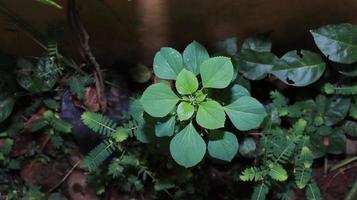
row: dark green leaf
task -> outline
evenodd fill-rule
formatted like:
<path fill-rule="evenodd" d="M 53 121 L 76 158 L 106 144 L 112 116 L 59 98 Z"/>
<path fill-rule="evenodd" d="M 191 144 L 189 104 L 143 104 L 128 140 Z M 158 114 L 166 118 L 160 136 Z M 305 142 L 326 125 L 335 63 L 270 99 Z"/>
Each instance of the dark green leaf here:
<path fill-rule="evenodd" d="M 201 63 L 209 58 L 209 55 L 207 51 L 202 45 L 195 41 L 194 41 L 188 45 L 185 49 L 183 53 L 183 57 L 184 63 L 187 69 L 197 75 L 200 73 L 199 68 L 199 67 Z"/>
<path fill-rule="evenodd" d="M 315 43 L 325 56 L 326 56 L 332 61 L 340 63 L 349 64 L 353 63 L 357 61 L 357 26 L 352 24 L 345 23 L 343 24 L 327 25 L 314 30 L 310 31 L 314 38 Z"/>
<path fill-rule="evenodd" d="M 174 116 L 168 119 L 168 120 L 161 123 L 162 122 L 157 122 L 157 124 L 155 126 L 155 135 L 158 137 L 171 136 L 173 135 L 175 130 L 176 120 Z"/>
<path fill-rule="evenodd" d="M 245 78 L 252 80 L 259 80 L 265 78 L 267 74 L 271 71 L 278 58 L 273 54 L 269 52 L 261 52 L 255 51 L 248 49 L 242 49 L 235 58 L 234 60 L 234 64 L 238 67 L 239 72 L 241 72 Z"/>
<path fill-rule="evenodd" d="M 291 51 L 287 53 L 281 58 L 278 60 L 273 68 L 272 73 L 278 78 L 285 83 L 289 85 L 297 86 L 299 87 L 308 85 L 313 83 L 317 81 L 322 75 L 325 70 L 325 64 L 321 57 L 317 54 L 306 50 L 301 50 L 301 52 L 295 51 Z"/>
<path fill-rule="evenodd" d="M 261 34 L 256 34 L 245 39 L 242 45 L 242 49 L 249 49 L 258 52 L 269 52 L 271 51 L 271 47 L 272 45 L 270 40 L 269 39 L 269 34 L 263 33 Z"/>
<path fill-rule="evenodd" d="M 5 120 L 9 117 L 13 110 L 15 104 L 14 99 L 14 98 L 10 96 L 0 95 L 0 122 L 4 121 Z"/>

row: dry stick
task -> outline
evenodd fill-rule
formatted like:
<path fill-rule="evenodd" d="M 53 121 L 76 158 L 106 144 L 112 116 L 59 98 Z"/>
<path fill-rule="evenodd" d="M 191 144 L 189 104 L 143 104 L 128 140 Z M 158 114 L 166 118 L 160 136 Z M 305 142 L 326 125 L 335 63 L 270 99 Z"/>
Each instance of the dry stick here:
<path fill-rule="evenodd" d="M 80 160 L 76 162 L 72 167 L 60 181 L 50 189 L 46 192 L 47 195 L 51 193 L 56 189 L 66 180 L 76 167 L 80 164 L 81 160 Z"/>
<path fill-rule="evenodd" d="M 354 165 L 340 169 L 337 173 L 335 173 L 326 185 L 324 189 L 325 192 L 329 187 L 332 182 L 338 175 L 342 174 L 346 171 L 351 169 L 355 167 L 357 167 L 357 164 Z"/>
<path fill-rule="evenodd" d="M 104 113 L 106 109 L 107 105 L 107 104 L 104 91 L 104 83 L 103 78 L 101 72 L 101 68 L 99 64 L 96 60 L 92 52 L 89 44 L 89 40 L 90 38 L 82 23 L 78 20 L 79 18 L 77 13 L 75 4 L 75 0 L 70 0 L 68 4 L 68 17 L 72 29 L 77 32 L 77 36 L 80 42 L 81 49 L 81 53 L 83 57 L 88 59 L 92 64 L 95 68 L 95 72 L 94 75 L 97 94 L 102 113 Z"/>

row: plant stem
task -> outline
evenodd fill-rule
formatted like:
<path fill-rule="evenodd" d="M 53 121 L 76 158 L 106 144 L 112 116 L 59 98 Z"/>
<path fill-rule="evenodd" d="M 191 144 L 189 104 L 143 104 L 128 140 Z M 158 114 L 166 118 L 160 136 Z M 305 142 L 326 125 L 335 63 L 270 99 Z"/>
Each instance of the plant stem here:
<path fill-rule="evenodd" d="M 328 171 L 328 159 L 326 155 L 324 158 L 324 175 L 326 175 Z"/>

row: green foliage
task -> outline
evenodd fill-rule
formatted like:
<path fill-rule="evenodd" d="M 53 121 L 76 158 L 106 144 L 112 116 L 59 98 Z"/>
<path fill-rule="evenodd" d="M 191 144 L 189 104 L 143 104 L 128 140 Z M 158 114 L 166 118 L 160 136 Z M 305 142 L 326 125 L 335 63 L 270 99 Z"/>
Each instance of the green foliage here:
<path fill-rule="evenodd" d="M 321 198 L 320 191 L 317 185 L 315 184 L 317 183 L 311 183 L 305 188 L 305 192 L 307 200 L 320 200 Z"/>
<path fill-rule="evenodd" d="M 192 167 L 202 160 L 206 151 L 206 144 L 200 135 L 211 130 L 215 130 L 224 127 L 226 120 L 226 114 L 238 130 L 245 131 L 256 128 L 261 124 L 266 115 L 265 107 L 250 95 L 247 89 L 237 84 L 231 84 L 234 78 L 234 72 L 233 65 L 230 58 L 222 56 L 212 57 L 210 58 L 205 48 L 197 42 L 193 42 L 186 47 L 182 57 L 180 53 L 171 48 L 162 48 L 156 55 L 154 61 L 154 72 L 159 78 L 175 80 L 175 88 L 178 94 L 173 91 L 168 83 L 164 82 L 157 83 L 150 86 L 145 90 L 140 100 L 143 109 L 138 109 L 132 116 L 140 128 L 137 130 L 146 130 L 145 134 L 141 131 L 135 134 L 140 141 L 147 142 L 151 139 L 148 132 L 150 127 L 155 127 L 155 133 L 157 137 L 166 136 L 172 136 L 175 132 L 179 133 L 173 137 L 170 143 L 170 153 L 176 162 L 186 167 Z M 222 137 L 218 137 L 208 143 L 209 149 L 209 153 L 212 157 L 227 161 L 232 160 L 238 150 L 239 144 L 234 134 L 226 132 Z M 222 102 L 211 93 L 211 88 L 216 89 L 224 89 L 221 96 Z M 167 116 L 167 119 L 153 119 L 144 115 L 144 111 L 152 117 L 162 118 Z M 204 129 L 196 129 L 192 122 L 195 118 L 198 126 Z M 176 131 L 176 128 L 186 127 L 180 131 Z M 203 131 L 199 134 L 197 130 Z M 180 126 L 175 126 L 175 124 L 180 124 Z"/>
<path fill-rule="evenodd" d="M 239 145 L 238 141 L 236 137 L 233 133 L 225 131 L 226 132 L 220 131 L 215 131 L 210 133 L 208 142 L 207 147 L 209 155 L 213 157 L 218 159 L 223 160 L 230 162 L 235 156 L 237 153 L 239 146 Z"/>
<path fill-rule="evenodd" d="M 93 83 L 94 83 L 94 79 L 86 76 L 73 76 L 69 81 L 70 92 L 74 95 L 80 100 L 84 100 L 84 92 L 85 86 L 87 86 Z"/>
<path fill-rule="evenodd" d="M 291 51 L 282 56 L 279 61 L 275 63 L 274 67 L 272 70 L 272 74 L 273 74 L 282 81 L 287 84 L 300 87 L 308 85 L 317 81 L 322 75 L 325 69 L 326 65 L 322 59 L 318 54 L 306 50 L 302 50 L 299 52 Z"/>
<path fill-rule="evenodd" d="M 327 25 L 310 31 L 312 35 L 317 46 L 326 57 L 330 60 L 339 63 L 349 64 L 353 63 L 357 61 L 357 56 L 355 52 L 357 52 L 357 26 L 352 24 L 345 23 L 341 24 Z"/>
<path fill-rule="evenodd" d="M 357 137 L 357 122 L 353 121 L 346 121 L 343 126 L 343 131 L 347 134 L 353 137 Z"/>
<path fill-rule="evenodd" d="M 115 122 L 108 118 L 100 114 L 92 112 L 84 112 L 81 117 L 84 124 L 93 131 L 106 137 L 103 141 L 90 151 L 88 155 L 84 157 L 84 162 L 86 166 L 90 171 L 94 171 L 108 158 L 109 158 L 112 153 L 117 150 L 122 150 L 119 147 L 121 142 L 125 141 L 131 133 L 131 131 L 133 128 L 131 123 L 128 123 L 121 126 L 118 126 Z"/>
<path fill-rule="evenodd" d="M 265 200 L 266 198 L 267 193 L 268 195 L 269 190 L 269 186 L 264 183 L 260 183 L 262 184 L 255 186 L 252 196 L 251 200 Z"/>
<path fill-rule="evenodd" d="M 89 171 L 93 171 L 97 169 L 115 150 L 115 144 L 113 141 L 109 140 L 104 140 L 93 149 L 89 152 L 89 154 L 85 156 L 84 160 L 83 160 Z"/>
<path fill-rule="evenodd" d="M 85 125 L 95 132 L 103 135 L 109 137 L 113 135 L 116 130 L 117 124 L 110 119 L 100 114 L 92 112 L 84 112 L 81 117 L 82 120 Z"/>
<path fill-rule="evenodd" d="M 0 122 L 1 122 L 8 118 L 12 112 L 13 109 L 15 104 L 14 98 L 10 96 L 2 96 L 1 94 L 0 99 Z"/>
<path fill-rule="evenodd" d="M 326 83 L 323 88 L 323 92 L 325 92 L 327 94 L 347 95 L 356 95 L 357 93 L 357 85 L 351 86 L 340 86 L 340 87 L 332 85 L 333 84 L 327 83 Z"/>

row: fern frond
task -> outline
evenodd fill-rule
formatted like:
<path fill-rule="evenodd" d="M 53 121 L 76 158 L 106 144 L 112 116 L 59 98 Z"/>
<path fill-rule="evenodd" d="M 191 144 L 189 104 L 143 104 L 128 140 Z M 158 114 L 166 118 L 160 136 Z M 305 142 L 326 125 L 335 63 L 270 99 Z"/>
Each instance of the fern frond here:
<path fill-rule="evenodd" d="M 335 86 L 329 83 L 326 83 L 323 88 L 323 91 L 327 94 L 347 95 L 356 95 L 357 93 L 357 85 L 351 86 Z"/>
<path fill-rule="evenodd" d="M 48 121 L 49 125 L 57 131 L 64 133 L 70 133 L 72 129 L 72 125 L 60 119 L 54 118 L 55 117 L 48 119 Z"/>
<path fill-rule="evenodd" d="M 93 171 L 97 169 L 99 165 L 103 163 L 113 152 L 115 149 L 115 145 L 112 141 L 108 140 L 105 140 L 103 141 L 93 149 L 92 149 L 88 155 L 84 157 L 84 162 L 86 167 L 87 166 L 89 170 L 89 171 Z"/>
<path fill-rule="evenodd" d="M 311 168 L 307 168 L 303 165 L 298 165 L 295 169 L 295 183 L 299 189 L 303 189 L 307 185 L 311 178 L 312 174 L 312 170 Z"/>
<path fill-rule="evenodd" d="M 357 122 L 351 121 L 346 121 L 342 127 L 344 132 L 349 135 L 353 137 L 357 137 Z"/>
<path fill-rule="evenodd" d="M 54 59 L 57 58 L 58 54 L 58 50 L 57 43 L 56 41 L 50 41 L 49 43 L 48 41 L 47 48 L 47 54 L 49 57 Z"/>
<path fill-rule="evenodd" d="M 261 183 L 261 184 L 254 187 L 254 191 L 252 195 L 252 200 L 265 200 L 267 195 L 269 191 L 269 186 L 267 184 L 263 183 Z"/>
<path fill-rule="evenodd" d="M 306 187 L 306 186 L 309 182 L 312 176 L 312 171 L 311 167 L 313 162 L 313 154 L 311 150 L 307 147 L 306 146 L 302 147 L 300 154 L 297 156 L 295 164 L 295 172 L 294 170 L 295 183 L 299 189 L 302 189 Z"/>
<path fill-rule="evenodd" d="M 288 100 L 288 99 L 279 92 L 277 91 L 271 91 L 270 94 L 270 98 L 272 99 L 272 103 L 278 108 L 281 108 L 287 106 Z"/>
<path fill-rule="evenodd" d="M 310 184 L 306 186 L 305 191 L 305 193 L 307 200 L 321 200 L 320 190 L 319 189 L 316 183 L 310 183 Z"/>
<path fill-rule="evenodd" d="M 100 114 L 92 112 L 84 112 L 81 117 L 82 120 L 85 125 L 95 132 L 103 135 L 108 137 L 113 135 L 116 131 L 117 124 L 110 119 Z"/>
<path fill-rule="evenodd" d="M 268 152 L 268 157 L 275 163 L 279 163 L 284 164 L 288 162 L 295 149 L 295 144 L 293 141 L 285 139 L 277 139 L 272 141 L 271 142 L 272 146 L 271 147 L 270 152 Z"/>
<path fill-rule="evenodd" d="M 240 178 L 243 181 L 257 181 L 262 180 L 266 173 L 266 171 L 260 168 L 255 167 L 251 167 L 246 169 L 241 173 Z"/>
<path fill-rule="evenodd" d="M 288 176 L 287 172 L 280 164 L 274 163 L 272 163 L 268 165 L 270 169 L 269 172 L 269 176 L 273 179 L 277 181 L 283 181 L 287 180 Z"/>
<path fill-rule="evenodd" d="M 295 165 L 301 165 L 305 167 L 306 168 L 310 168 L 313 162 L 313 158 L 314 159 L 312 151 L 306 146 L 303 146 L 300 153 L 297 158 L 296 161 Z"/>

